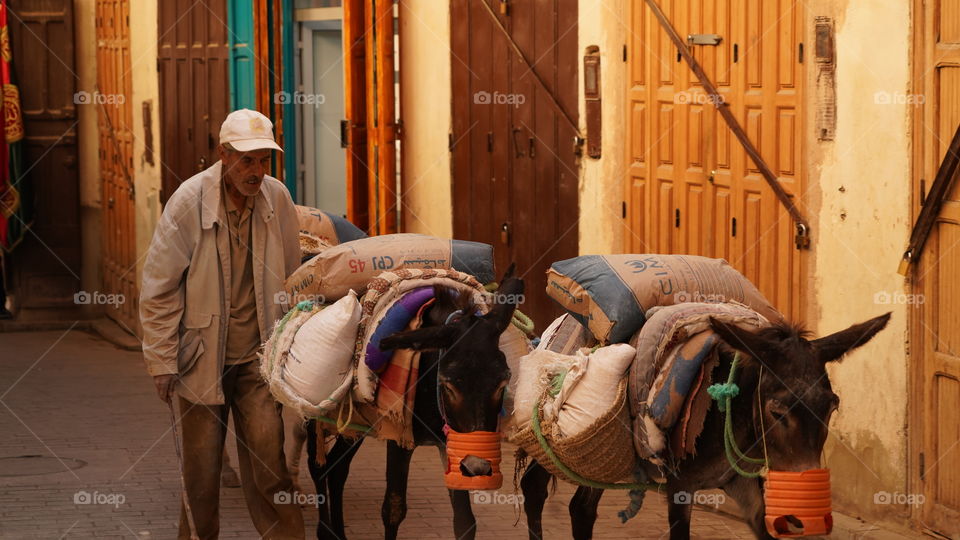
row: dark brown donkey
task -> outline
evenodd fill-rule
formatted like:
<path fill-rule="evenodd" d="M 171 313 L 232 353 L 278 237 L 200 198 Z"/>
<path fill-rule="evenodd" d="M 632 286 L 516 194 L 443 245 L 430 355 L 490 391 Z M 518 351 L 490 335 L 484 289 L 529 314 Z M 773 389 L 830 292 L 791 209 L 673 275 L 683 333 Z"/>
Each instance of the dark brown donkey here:
<path fill-rule="evenodd" d="M 734 379 L 741 392 L 731 401 L 736 445 L 752 458 L 763 459 L 765 438 L 767 466 L 772 470 L 799 471 L 820 468 L 820 457 L 828 432 L 828 422 L 841 401 L 832 390 L 826 369 L 827 363 L 840 360 L 844 354 L 864 344 L 885 327 L 890 317 L 889 313 L 823 338 L 808 341 L 808 333 L 793 325 L 781 324 L 754 331 L 712 320 L 712 328 L 731 349 L 721 351 L 721 361 L 713 374 L 713 381 L 727 381 L 735 351 L 739 351 L 741 359 Z M 712 406 L 696 446 L 696 454 L 679 464 L 676 475 L 668 478 L 665 486 L 671 539 L 686 539 L 690 536 L 691 501 L 698 490 L 720 488 L 738 503 L 757 538 L 769 539 L 764 522 L 763 479 L 741 476 L 726 458 L 724 446 L 724 413 Z M 534 462 L 526 469 L 522 482 L 530 539 L 540 539 L 542 534 L 541 519 L 550 473 Z M 579 487 L 569 506 L 575 540 L 591 538 L 602 489 Z M 737 467 L 754 474 L 760 465 L 739 461 Z M 655 470 L 646 473 L 655 477 Z"/>
<path fill-rule="evenodd" d="M 510 325 L 517 302 L 522 298 L 524 287 L 522 279 L 512 277 L 512 265 L 494 298 L 499 301 L 486 315 L 479 315 L 469 296 L 444 287 L 435 288 L 436 300 L 425 315 L 423 328 L 397 333 L 380 341 L 383 350 L 405 348 L 421 351 L 414 403 L 413 435 L 415 446 L 429 445 L 440 447 L 442 456 L 445 442 L 444 423 L 457 432 L 497 431 L 504 392 L 511 375 L 506 360 L 498 345 L 500 336 Z M 349 440 L 339 437 L 327 456 L 325 467 L 316 465 L 316 426 L 312 422 L 307 435 L 310 472 L 318 492 L 320 519 L 317 530 L 318 539 L 345 539 L 343 516 L 343 491 L 351 461 L 363 439 Z M 395 538 L 406 513 L 406 490 L 412 450 L 406 450 L 393 441 L 387 441 L 387 484 L 381 514 L 387 540 Z M 457 539 L 473 539 L 477 530 L 467 491 L 449 490 L 454 513 L 454 534 Z M 467 456 L 461 465 L 461 472 L 466 476 L 488 475 L 492 473 L 490 462 L 475 456 Z"/>

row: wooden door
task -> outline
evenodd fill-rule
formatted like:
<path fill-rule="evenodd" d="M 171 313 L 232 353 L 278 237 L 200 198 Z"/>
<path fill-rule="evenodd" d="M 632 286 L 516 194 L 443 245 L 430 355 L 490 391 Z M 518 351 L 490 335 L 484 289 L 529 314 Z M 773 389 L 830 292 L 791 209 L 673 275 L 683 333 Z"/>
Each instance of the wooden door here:
<path fill-rule="evenodd" d="M 132 334 L 139 333 L 138 290 L 136 282 L 136 233 L 133 173 L 133 111 L 129 16 L 131 0 L 98 0 L 96 7 L 97 65 L 97 85 L 101 94 L 109 99 L 98 105 L 98 117 L 102 198 L 102 251 L 103 293 L 121 295 L 124 301 L 106 307 L 105 313 Z"/>
<path fill-rule="evenodd" d="M 28 317 L 24 311 L 32 309 L 52 309 L 54 318 L 72 316 L 66 308 L 74 306 L 74 295 L 79 292 L 81 259 L 79 185 L 77 146 L 77 107 L 82 106 L 75 95 L 77 80 L 74 55 L 74 20 L 72 0 L 17 0 L 8 2 L 9 11 L 8 22 L 14 57 L 14 70 L 19 86 L 25 133 L 24 146 L 24 167 L 32 196 L 25 195 L 24 204 L 32 204 L 34 221 L 30 232 L 8 260 L 13 265 L 14 289 L 22 318 Z"/>
<path fill-rule="evenodd" d="M 794 223 L 721 118 L 708 96 L 644 2 L 631 2 L 628 66 L 627 174 L 625 179 L 624 250 L 629 253 L 683 253 L 724 258 L 753 281 L 779 310 L 796 319 L 802 315 L 802 252 L 794 248 Z M 801 113 L 803 69 L 799 52 L 802 33 L 803 7 L 795 3 L 754 0 L 661 0 L 660 5 L 680 34 L 719 34 L 722 40 L 716 45 L 690 45 L 693 52 L 790 196 L 802 195 Z"/>
<path fill-rule="evenodd" d="M 534 79 L 538 75 L 575 123 L 577 118 L 578 54 L 577 50 L 577 0 L 550 0 L 534 2 L 509 2 L 506 15 L 500 11 L 501 2 L 486 0 L 455 0 L 451 3 L 453 116 L 453 217 L 455 238 L 485 242 L 494 245 L 497 271 L 503 272 L 512 261 L 526 282 L 526 303 L 520 308 L 533 317 L 539 331 L 562 311 L 545 293 L 545 271 L 556 261 L 578 255 L 578 165 L 574 144 L 575 130 L 566 122 Z M 532 74 L 494 23 L 482 2 L 487 2 L 524 56 L 535 66 Z"/>
<path fill-rule="evenodd" d="M 923 301 L 912 310 L 914 334 L 919 338 L 916 361 L 910 362 L 915 389 L 911 394 L 912 425 L 919 431 L 914 439 L 911 474 L 925 500 L 916 509 L 921 526 L 954 538 L 960 536 L 960 388 L 960 276 L 960 183 L 955 182 L 929 237 L 915 272 L 915 291 L 922 295 Z M 957 127 L 960 123 L 960 2 L 940 0 L 921 2 L 916 2 L 915 92 L 925 97 L 916 117 L 915 159 L 916 197 L 914 208 L 917 213 L 923 186 L 929 187 Z"/>
<path fill-rule="evenodd" d="M 211 0 L 200 3 L 189 0 L 167 0 L 158 3 L 159 23 L 158 65 L 160 89 L 160 108 L 163 170 L 161 200 L 165 202 L 180 183 L 219 160 L 216 153 L 221 125 L 228 112 L 230 97 L 229 91 L 230 53 L 228 34 L 226 0 Z"/>

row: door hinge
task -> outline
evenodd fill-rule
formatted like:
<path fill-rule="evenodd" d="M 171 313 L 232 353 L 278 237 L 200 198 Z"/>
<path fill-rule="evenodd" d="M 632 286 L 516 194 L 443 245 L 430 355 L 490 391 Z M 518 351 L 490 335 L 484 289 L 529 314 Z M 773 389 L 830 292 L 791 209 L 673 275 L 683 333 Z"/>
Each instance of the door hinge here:
<path fill-rule="evenodd" d="M 626 201 L 622 201 L 622 218 L 625 219 L 626 219 L 627 215 L 627 205 Z"/>
<path fill-rule="evenodd" d="M 804 45 L 801 41 L 798 45 L 798 59 L 799 63 L 803 63 L 804 59 Z"/>
<path fill-rule="evenodd" d="M 680 227 L 680 209 L 676 208 L 678 209 L 675 209 L 675 227 L 678 228 Z"/>
<path fill-rule="evenodd" d="M 455 142 L 454 137 L 452 132 L 448 133 L 448 151 L 453 151 L 455 144 Z"/>
<path fill-rule="evenodd" d="M 920 181 L 920 191 L 919 198 L 920 206 L 924 206 L 925 202 L 926 194 L 925 179 L 921 178 Z"/>
<path fill-rule="evenodd" d="M 627 62 L 628 58 L 628 49 L 626 44 L 624 44 L 622 50 L 622 56 L 623 62 Z"/>
<path fill-rule="evenodd" d="M 924 480 L 925 472 L 925 456 L 923 452 L 921 452 L 918 459 L 920 480 Z"/>

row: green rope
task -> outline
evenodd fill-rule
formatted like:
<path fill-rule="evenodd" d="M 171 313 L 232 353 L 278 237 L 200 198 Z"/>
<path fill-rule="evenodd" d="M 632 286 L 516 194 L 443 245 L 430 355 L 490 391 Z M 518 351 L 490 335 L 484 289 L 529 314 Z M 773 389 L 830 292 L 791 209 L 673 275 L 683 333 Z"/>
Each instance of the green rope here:
<path fill-rule="evenodd" d="M 721 412 L 725 412 L 724 431 L 724 444 L 726 457 L 732 468 L 739 474 L 747 478 L 757 478 L 764 474 L 766 467 L 766 460 L 749 457 L 741 451 L 736 443 L 733 425 L 731 400 L 739 394 L 739 386 L 734 382 L 740 357 L 739 351 L 734 357 L 726 383 L 711 385 L 708 389 L 708 394 L 718 402 L 718 407 Z M 748 472 L 739 467 L 737 458 L 749 463 L 764 465 L 758 472 Z"/>
<path fill-rule="evenodd" d="M 570 469 L 559 460 L 546 440 L 541 431 L 540 419 L 540 409 L 542 402 L 542 398 L 534 406 L 532 422 L 532 429 L 541 447 L 557 468 L 561 471 L 571 480 L 577 484 L 598 489 L 632 490 L 641 490 L 654 489 L 659 490 L 663 485 L 655 482 L 649 483 L 609 483 L 597 482 L 584 478 Z M 554 384 L 559 377 L 559 376 L 554 379 Z"/>
<path fill-rule="evenodd" d="M 529 336 L 533 334 L 535 326 L 531 318 L 524 314 L 519 309 L 515 309 L 513 316 L 512 322 L 516 327 Z"/>

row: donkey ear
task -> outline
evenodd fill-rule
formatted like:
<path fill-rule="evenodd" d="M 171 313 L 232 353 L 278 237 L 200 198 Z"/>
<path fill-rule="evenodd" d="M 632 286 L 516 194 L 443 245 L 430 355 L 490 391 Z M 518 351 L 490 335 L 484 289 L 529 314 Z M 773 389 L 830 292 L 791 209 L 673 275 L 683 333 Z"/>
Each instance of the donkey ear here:
<path fill-rule="evenodd" d="M 523 295 L 525 288 L 524 283 L 522 279 L 510 276 L 514 267 L 512 264 L 500 287 L 493 295 L 493 297 L 496 303 L 487 315 L 483 316 L 487 320 L 493 322 L 499 334 L 505 331 L 511 322 L 514 313 L 518 304 L 523 302 Z"/>
<path fill-rule="evenodd" d="M 729 323 L 710 317 L 710 324 L 713 331 L 731 347 L 738 350 L 746 353 L 752 357 L 756 358 L 769 348 L 769 342 L 752 331 L 744 329 L 734 324 Z"/>
<path fill-rule="evenodd" d="M 457 329 L 451 326 L 446 325 L 442 326 L 422 328 L 394 333 L 380 341 L 379 348 L 384 351 L 398 349 L 410 349 L 420 351 L 449 348 L 455 343 L 457 336 Z"/>
<path fill-rule="evenodd" d="M 858 324 L 854 325 L 846 329 L 825 337 L 817 339 L 811 342 L 818 354 L 820 360 L 824 363 L 840 359 L 846 353 L 866 343 L 886 326 L 891 316 L 891 312 Z"/>

